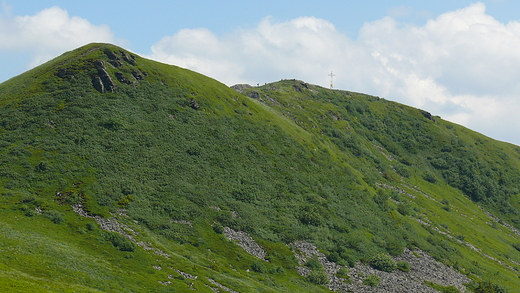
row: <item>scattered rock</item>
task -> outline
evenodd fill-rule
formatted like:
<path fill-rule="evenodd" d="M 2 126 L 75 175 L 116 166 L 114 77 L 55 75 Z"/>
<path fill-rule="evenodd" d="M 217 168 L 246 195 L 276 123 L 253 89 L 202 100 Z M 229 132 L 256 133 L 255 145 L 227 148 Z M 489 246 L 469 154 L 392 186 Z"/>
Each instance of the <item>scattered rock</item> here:
<path fill-rule="evenodd" d="M 265 257 L 267 254 L 265 250 L 259 245 L 255 242 L 253 238 L 249 236 L 246 232 L 240 231 L 236 231 L 228 227 L 224 227 L 224 231 L 223 232 L 227 239 L 230 240 L 236 241 L 237 245 L 243 248 L 247 252 L 252 255 L 257 257 L 265 261 Z"/>
<path fill-rule="evenodd" d="M 390 161 L 394 161 L 395 160 L 391 155 L 387 154 L 386 150 L 381 146 L 377 145 L 372 145 L 384 156 L 385 156 L 386 159 Z"/>
<path fill-rule="evenodd" d="M 171 285 L 173 283 L 170 281 L 157 281 L 160 283 L 165 286 Z"/>
<path fill-rule="evenodd" d="M 189 105 L 192 109 L 197 110 L 201 107 L 200 106 L 196 101 L 194 98 L 191 98 L 189 101 Z"/>
<path fill-rule="evenodd" d="M 43 209 L 39 206 L 35 208 L 35 213 L 39 215 L 43 214 Z"/>
<path fill-rule="evenodd" d="M 412 251 L 405 249 L 404 253 L 398 257 L 394 257 L 394 261 L 406 261 L 410 264 L 411 268 L 409 272 L 405 272 L 398 270 L 391 273 L 381 271 L 374 269 L 370 266 L 359 263 L 354 267 L 349 269 L 350 283 L 346 283 L 344 278 L 340 278 L 335 275 L 341 266 L 329 261 L 324 254 L 317 250 L 315 246 L 310 243 L 302 241 L 297 241 L 291 245 L 296 256 L 299 260 L 300 265 L 303 265 L 307 260 L 315 255 L 323 266 L 325 272 L 328 276 L 329 282 L 327 286 L 330 290 L 338 292 L 376 292 L 378 293 L 397 292 L 432 293 L 439 292 L 425 285 L 423 281 L 429 281 L 446 286 L 454 286 L 462 292 L 466 291 L 463 283 L 467 283 L 471 280 L 464 275 L 443 264 L 438 262 L 426 253 L 420 250 Z M 381 279 L 380 284 L 376 287 L 367 286 L 363 284 L 364 279 L 370 275 L 378 275 Z M 309 268 L 298 266 L 296 268 L 300 275 L 305 276 L 309 274 L 311 270 Z"/>
<path fill-rule="evenodd" d="M 174 223 L 182 224 L 186 225 L 190 227 L 194 227 L 193 226 L 192 222 L 187 221 L 183 220 L 170 220 Z"/>
<path fill-rule="evenodd" d="M 400 188 L 383 183 L 376 183 L 376 186 L 379 187 L 386 189 L 392 190 L 398 192 L 396 193 L 402 194 L 414 199 L 416 198 L 415 196 L 407 192 Z"/>
<path fill-rule="evenodd" d="M 174 269 L 174 270 L 185 278 L 195 280 L 199 277 L 198 276 L 192 275 L 179 270 L 178 269 Z"/>
<path fill-rule="evenodd" d="M 127 226 L 123 224 L 118 223 L 115 219 L 105 219 L 100 216 L 92 216 L 87 213 L 84 209 L 82 203 L 78 203 L 71 206 L 74 211 L 78 214 L 84 217 L 95 219 L 98 224 L 102 230 L 119 233 L 145 250 L 154 252 L 155 254 L 169 259 L 170 255 L 166 253 L 159 249 L 151 247 L 148 243 L 136 241 L 134 237 L 126 231 L 131 231 L 134 236 L 138 235 L 138 233 L 134 231 Z M 57 195 L 60 194 L 58 191 Z"/>
<path fill-rule="evenodd" d="M 209 282 L 223 290 L 227 292 L 236 293 L 240 293 L 238 292 L 233 290 L 221 284 L 210 278 L 207 278 Z M 220 291 L 216 291 L 212 288 L 215 292 L 219 292 Z"/>

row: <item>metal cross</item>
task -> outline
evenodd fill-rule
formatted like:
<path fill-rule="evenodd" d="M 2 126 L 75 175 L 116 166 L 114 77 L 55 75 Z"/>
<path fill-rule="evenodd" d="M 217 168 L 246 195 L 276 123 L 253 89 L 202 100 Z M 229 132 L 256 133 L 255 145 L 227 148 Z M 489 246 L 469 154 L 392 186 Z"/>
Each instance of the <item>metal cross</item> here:
<path fill-rule="evenodd" d="M 334 72 L 331 71 L 331 73 L 327 75 L 331 77 L 331 81 L 330 86 L 331 90 L 333 87 L 333 77 L 336 75 L 332 73 Z"/>

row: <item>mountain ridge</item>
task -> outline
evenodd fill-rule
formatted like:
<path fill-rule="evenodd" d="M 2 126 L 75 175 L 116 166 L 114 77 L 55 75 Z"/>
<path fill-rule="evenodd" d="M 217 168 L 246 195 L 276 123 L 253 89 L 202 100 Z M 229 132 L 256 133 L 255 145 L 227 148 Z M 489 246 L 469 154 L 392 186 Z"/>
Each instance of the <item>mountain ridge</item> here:
<path fill-rule="evenodd" d="M 0 138 L 2 166 L 0 173 L 3 253 L 14 258 L 4 259 L 2 275 L 16 274 L 15 282 L 1 277 L 0 287 L 26 282 L 24 276 L 46 276 L 39 280 L 50 291 L 61 290 L 49 284 L 53 280 L 102 291 L 138 291 L 146 288 L 185 291 L 194 286 L 201 291 L 225 288 L 246 292 L 258 289 L 292 292 L 327 290 L 319 285 L 336 279 L 334 271 L 323 276 L 325 259 L 354 273 L 356 264 L 372 264 L 377 254 L 400 256 L 404 251 L 421 249 L 471 279 L 466 288 L 477 291 L 491 281 L 514 290 L 520 255 L 516 247 L 520 237 L 513 232 L 520 223 L 517 185 L 520 181 L 520 147 L 496 141 L 418 109 L 360 93 L 327 89 L 296 80 L 285 80 L 256 87 L 229 87 L 197 73 L 146 59 L 109 44 L 91 44 L 66 53 L 49 62 L 0 84 Z M 43 239 L 54 239 L 79 259 L 99 260 L 98 269 L 115 282 L 107 282 L 84 261 L 74 262 L 40 241 L 38 245 L 54 252 L 43 258 L 40 250 L 20 241 L 28 230 Z M 260 262 L 225 237 L 230 229 L 249 234 L 266 252 L 267 262 Z M 319 248 L 321 265 L 312 262 L 312 254 L 300 264 L 289 247 L 297 241 L 305 241 Z M 381 288 L 363 285 L 365 278 L 343 275 L 341 282 L 351 281 L 359 290 L 383 290 L 387 276 L 380 272 Z M 106 232 L 102 223 L 114 218 L 121 228 Z M 21 265 L 28 260 L 37 264 L 30 270 Z M 77 269 L 82 277 L 64 277 Z M 68 265 L 58 270 L 56 260 Z M 112 272 L 116 263 L 125 268 Z M 19 218 L 19 223 L 5 218 Z"/>

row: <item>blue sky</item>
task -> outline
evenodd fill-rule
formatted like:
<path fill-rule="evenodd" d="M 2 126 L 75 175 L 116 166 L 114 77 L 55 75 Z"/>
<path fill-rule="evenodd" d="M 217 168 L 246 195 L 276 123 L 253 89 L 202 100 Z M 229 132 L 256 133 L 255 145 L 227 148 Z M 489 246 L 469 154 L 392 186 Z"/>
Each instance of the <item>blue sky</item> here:
<path fill-rule="evenodd" d="M 191 69 L 217 79 L 228 85 L 239 83 L 261 84 L 287 78 L 295 78 L 327 87 L 331 81 L 327 74 L 335 72 L 334 88 L 363 92 L 423 109 L 497 139 L 520 145 L 520 119 L 515 118 L 520 110 L 520 49 L 520 1 L 494 0 L 477 2 L 456 0 L 418 1 L 230 1 L 155 1 L 90 1 L 0 0 L 0 83 L 69 50 L 94 41 L 114 43 L 145 57 Z"/>

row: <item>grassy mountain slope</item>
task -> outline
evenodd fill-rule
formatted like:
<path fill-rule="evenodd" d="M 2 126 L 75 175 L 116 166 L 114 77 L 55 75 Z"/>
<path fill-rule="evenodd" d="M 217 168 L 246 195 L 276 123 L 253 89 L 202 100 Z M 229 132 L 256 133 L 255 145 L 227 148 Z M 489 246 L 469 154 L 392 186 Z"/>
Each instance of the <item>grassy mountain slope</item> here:
<path fill-rule="evenodd" d="M 423 111 L 375 97 L 350 92 L 330 90 L 289 79 L 255 88 L 240 88 L 242 94 L 214 80 L 190 71 L 144 59 L 109 44 L 92 44 L 67 53 L 0 85 L 0 287 L 16 292 L 69 291 L 99 292 L 186 291 L 191 288 L 210 293 L 216 282 L 240 292 L 317 292 L 329 290 L 301 277 L 295 269 L 297 261 L 287 245 L 300 239 L 313 243 L 334 262 L 346 266 L 368 261 L 379 253 L 400 255 L 405 247 L 422 249 L 476 281 L 490 280 L 509 289 L 517 288 L 520 239 L 510 228 L 519 225 L 520 148 L 488 138 Z M 268 263 L 260 261 L 224 237 L 222 227 L 248 232 L 267 252 Z M 130 238 L 101 229 L 94 218 L 117 218 Z M 71 207 L 82 207 L 91 217 L 83 217 Z"/>

